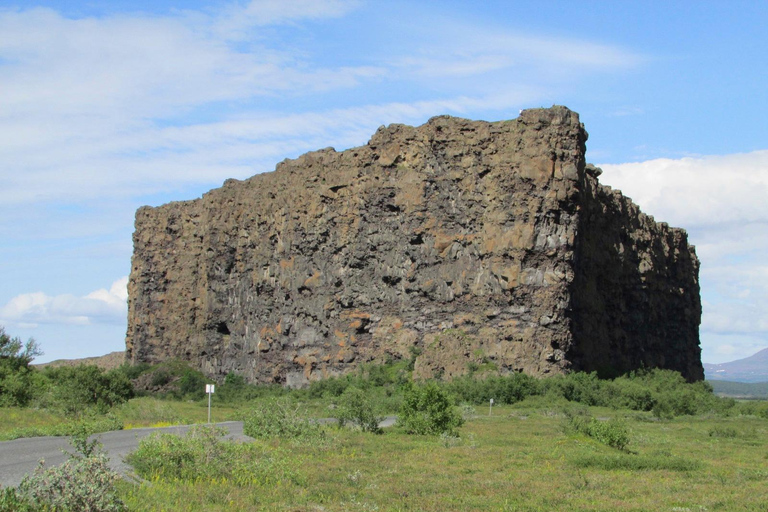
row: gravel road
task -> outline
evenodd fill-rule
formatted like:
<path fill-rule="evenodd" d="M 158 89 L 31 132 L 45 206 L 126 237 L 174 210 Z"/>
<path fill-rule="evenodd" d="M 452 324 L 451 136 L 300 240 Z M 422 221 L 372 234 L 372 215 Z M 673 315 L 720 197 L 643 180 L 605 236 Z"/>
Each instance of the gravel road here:
<path fill-rule="evenodd" d="M 44 460 L 47 467 L 63 463 L 68 457 L 62 450 L 73 451 L 68 437 L 36 437 L 18 439 L 11 441 L 0 442 L 0 487 L 17 486 L 26 474 L 33 472 L 40 460 Z M 142 428 L 101 433 L 91 437 L 99 440 L 110 459 L 110 466 L 120 474 L 125 475 L 132 473 L 131 467 L 123 462 L 123 458 L 130 452 L 136 449 L 140 440 L 154 432 L 164 432 L 182 435 L 190 429 L 190 425 L 157 428 Z M 243 434 L 243 423 L 239 421 L 232 421 L 214 424 L 228 431 L 225 438 L 236 440 L 250 440 L 253 439 Z M 395 423 L 396 417 L 390 416 L 383 420 L 380 427 L 388 427 Z M 335 420 L 331 419 L 323 419 L 319 422 L 327 423 Z"/>

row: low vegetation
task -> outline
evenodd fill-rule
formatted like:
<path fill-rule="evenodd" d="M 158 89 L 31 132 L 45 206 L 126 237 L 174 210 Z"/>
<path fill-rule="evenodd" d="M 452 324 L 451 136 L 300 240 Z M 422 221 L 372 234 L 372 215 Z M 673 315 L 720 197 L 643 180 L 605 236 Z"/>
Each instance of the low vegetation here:
<path fill-rule="evenodd" d="M 301 405 L 285 399 L 269 398 L 252 409 L 247 411 L 243 416 L 243 432 L 247 435 L 256 439 L 284 439 L 296 444 L 312 444 L 321 443 L 325 437 L 325 431 L 321 425 L 304 414 Z"/>
<path fill-rule="evenodd" d="M 385 418 L 377 413 L 377 408 L 366 392 L 355 387 L 349 387 L 340 396 L 338 409 L 334 414 L 337 418 L 339 427 L 343 427 L 349 423 L 359 427 L 363 432 L 381 433 L 380 423 Z"/>
<path fill-rule="evenodd" d="M 69 462 L 57 468 L 41 467 L 17 488 L 0 489 L 0 510 L 296 510 L 529 510 L 656 510 L 765 511 L 768 495 L 768 402 L 735 400 L 716 396 L 708 383 L 687 383 L 676 373 L 657 369 L 607 380 L 583 373 L 539 379 L 518 373 L 505 376 L 476 375 L 447 382 L 411 382 L 412 361 L 393 361 L 385 365 L 363 365 L 354 373 L 314 383 L 304 391 L 251 385 L 233 373 L 218 383 L 213 400 L 214 421 L 241 419 L 251 442 L 230 441 L 215 427 L 195 427 L 184 437 L 166 433 L 149 436 L 127 459 L 139 478 L 132 480 L 117 479 L 86 435 L 91 432 L 123 427 L 206 422 L 205 376 L 179 362 L 120 368 L 107 372 L 91 367 L 37 370 L 28 366 L 37 346 L 8 337 L 2 330 L 0 386 L 4 414 L 0 415 L 0 434 L 6 438 L 40 434 L 75 435 L 77 449 Z M 386 415 L 398 415 L 396 426 L 381 430 L 378 422 Z M 62 390 L 78 386 L 88 389 L 71 401 Z M 17 381 L 24 381 L 30 388 L 20 394 Z M 319 418 L 337 418 L 336 427 Z"/>
<path fill-rule="evenodd" d="M 34 473 L 25 477 L 17 488 L 5 488 L 0 493 L 0 512 L 72 511 L 85 512 L 122 512 L 128 509 L 119 494 L 116 483 L 121 479 L 108 465 L 109 459 L 101 450 L 98 441 L 88 441 L 88 430 L 81 428 L 73 434 L 71 442 L 74 448 L 67 461 L 56 467 L 46 467 L 42 460 Z"/>
<path fill-rule="evenodd" d="M 430 435 L 440 434 L 457 435 L 457 429 L 463 424 L 463 417 L 447 392 L 440 387 L 436 382 L 429 382 L 419 385 L 408 385 L 405 394 L 397 421 L 408 434 Z"/>
<path fill-rule="evenodd" d="M 151 482 L 190 482 L 211 481 L 224 482 L 235 487 L 268 485 L 283 480 L 292 481 L 297 473 L 284 452 L 280 450 L 270 450 L 261 445 L 253 443 L 240 443 L 224 440 L 225 430 L 210 426 L 195 426 L 184 436 L 165 433 L 157 433 L 141 441 L 138 449 L 126 458 L 126 462 L 132 465 L 137 475 Z"/>

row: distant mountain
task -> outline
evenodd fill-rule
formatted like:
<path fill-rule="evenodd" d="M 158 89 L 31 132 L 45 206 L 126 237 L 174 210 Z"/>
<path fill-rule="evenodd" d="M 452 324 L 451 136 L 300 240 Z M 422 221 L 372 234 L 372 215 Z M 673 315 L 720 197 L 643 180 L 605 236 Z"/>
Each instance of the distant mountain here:
<path fill-rule="evenodd" d="M 722 380 L 738 382 L 768 382 L 768 349 L 763 349 L 752 356 L 742 359 L 726 363 L 716 364 L 712 364 L 704 363 L 705 376 L 707 380 Z"/>

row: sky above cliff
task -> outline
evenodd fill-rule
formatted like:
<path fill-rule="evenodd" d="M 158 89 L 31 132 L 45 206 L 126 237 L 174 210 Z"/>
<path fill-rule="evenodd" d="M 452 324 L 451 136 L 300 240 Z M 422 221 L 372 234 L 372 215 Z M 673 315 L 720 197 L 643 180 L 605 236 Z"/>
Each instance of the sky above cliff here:
<path fill-rule="evenodd" d="M 658 220 L 686 228 L 701 260 L 703 361 L 717 363 L 749 356 L 768 345 L 768 100 L 768 32 L 768 3 L 760 1 L 581 2 L 268 0 L 248 2 L 200 1 L 0 1 L 0 322 L 11 335 L 36 338 L 46 354 L 37 361 L 99 355 L 124 348 L 127 291 L 135 208 L 194 198 L 231 177 L 240 179 L 271 170 L 282 159 L 331 145 L 338 150 L 365 144 L 379 126 L 391 123 L 421 124 L 434 115 L 447 114 L 490 121 L 517 117 L 519 109 L 562 104 L 578 112 L 589 133 L 587 160 L 603 167 L 602 182 L 620 189 Z"/>

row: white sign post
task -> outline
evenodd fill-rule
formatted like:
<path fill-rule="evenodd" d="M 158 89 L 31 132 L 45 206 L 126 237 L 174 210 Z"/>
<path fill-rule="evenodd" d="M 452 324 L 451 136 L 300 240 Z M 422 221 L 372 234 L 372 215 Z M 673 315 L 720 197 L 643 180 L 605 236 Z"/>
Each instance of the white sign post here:
<path fill-rule="evenodd" d="M 492 398 L 490 399 L 489 412 L 489 416 L 493 415 L 492 414 L 492 407 L 494 403 L 494 399 Z"/>
<path fill-rule="evenodd" d="M 215 391 L 215 385 L 213 384 L 206 384 L 206 386 L 205 390 L 208 395 L 208 424 L 212 423 L 211 422 L 211 396 Z"/>

